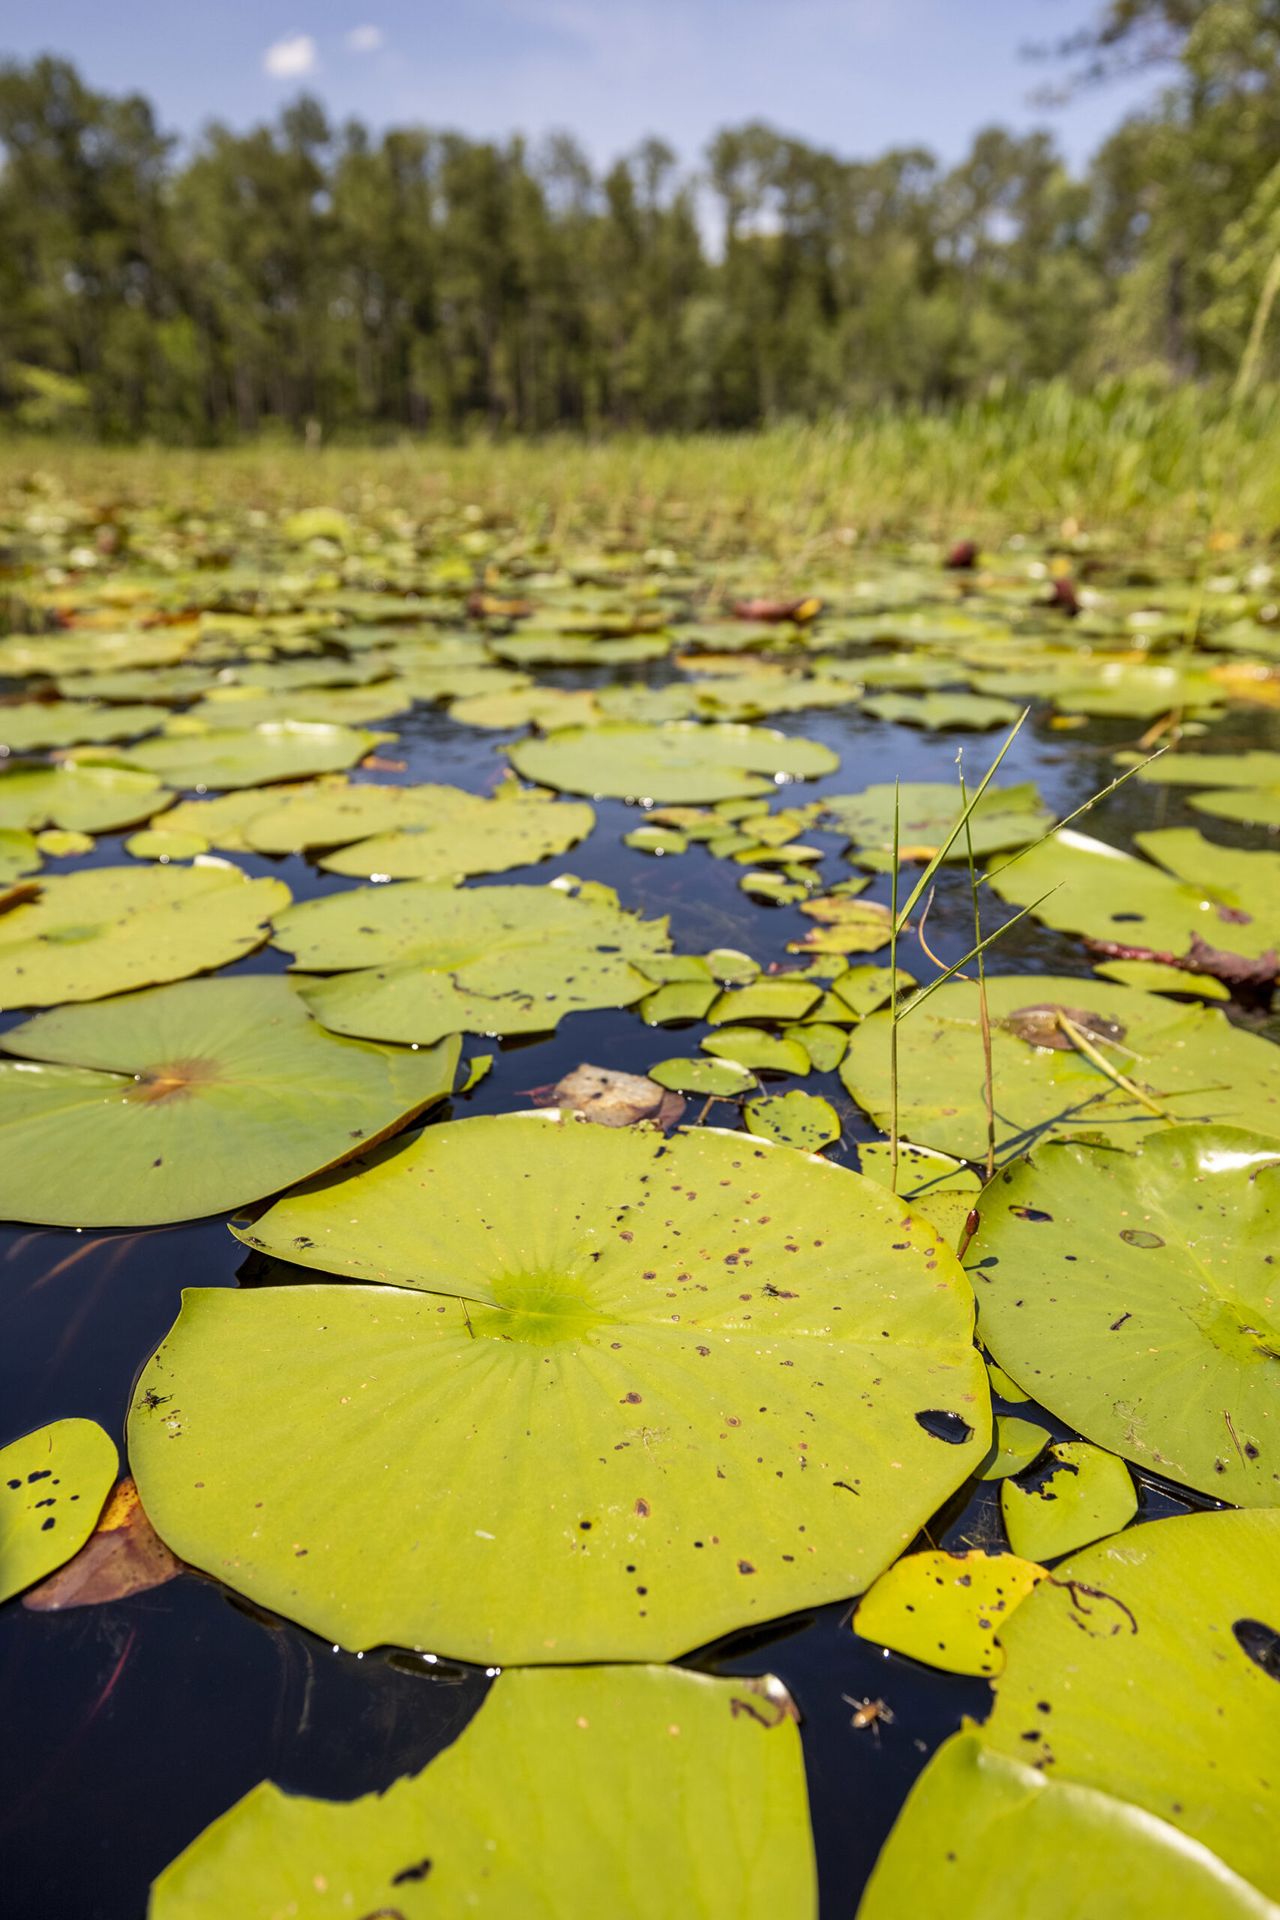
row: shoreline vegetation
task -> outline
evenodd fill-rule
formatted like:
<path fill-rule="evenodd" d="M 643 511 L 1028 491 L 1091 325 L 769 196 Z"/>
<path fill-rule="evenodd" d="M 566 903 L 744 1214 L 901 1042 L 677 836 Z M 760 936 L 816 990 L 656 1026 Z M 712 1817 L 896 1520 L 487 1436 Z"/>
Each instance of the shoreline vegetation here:
<path fill-rule="evenodd" d="M 1244 401 L 1194 386 L 1163 393 L 1120 382 L 1087 394 L 1051 384 L 943 409 L 878 409 L 812 424 L 794 422 L 733 434 L 587 436 L 561 432 L 533 438 L 480 434 L 455 440 L 406 435 L 379 445 L 351 436 L 309 445 L 280 431 L 221 448 L 117 447 L 70 439 L 0 435 L 0 498 L 11 505 L 27 493 L 131 504 L 168 502 L 188 513 L 219 502 L 270 510 L 322 500 L 358 511 L 377 505 L 412 516 L 437 512 L 445 501 L 512 526 L 523 537 L 674 544 L 775 555 L 792 573 L 853 558 L 871 540 L 1045 535 L 1091 547 L 1120 538 L 1220 552 L 1272 546 L 1280 529 L 1280 389 L 1264 387 Z"/>

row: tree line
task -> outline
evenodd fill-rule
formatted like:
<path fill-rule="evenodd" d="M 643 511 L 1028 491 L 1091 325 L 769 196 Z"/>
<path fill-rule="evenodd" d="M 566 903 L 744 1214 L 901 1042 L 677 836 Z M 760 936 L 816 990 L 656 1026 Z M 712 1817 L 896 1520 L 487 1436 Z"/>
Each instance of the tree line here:
<path fill-rule="evenodd" d="M 183 150 L 142 96 L 100 93 L 57 57 L 0 67 L 0 417 L 22 428 L 75 427 L 102 437 L 213 441 L 271 428 L 374 435 L 408 430 L 727 429 L 878 404 L 936 405 L 1046 378 L 1255 381 L 1280 371 L 1271 305 L 1280 289 L 1280 0 L 1111 0 L 1095 31 L 1076 44 L 1067 84 L 1096 84 L 1117 66 L 1161 62 L 1165 82 L 1150 108 L 1125 119 L 1081 174 L 1067 169 L 1049 133 L 984 129 L 955 167 L 914 146 L 851 161 L 758 122 L 721 131 L 692 169 L 656 138 L 598 172 L 569 135 L 498 143 L 419 128 L 336 127 L 308 96 L 246 133 L 215 122 Z"/>

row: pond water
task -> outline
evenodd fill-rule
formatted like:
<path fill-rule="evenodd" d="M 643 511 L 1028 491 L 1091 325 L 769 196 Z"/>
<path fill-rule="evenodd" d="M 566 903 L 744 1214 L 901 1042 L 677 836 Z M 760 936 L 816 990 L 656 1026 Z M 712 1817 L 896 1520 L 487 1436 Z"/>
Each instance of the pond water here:
<path fill-rule="evenodd" d="M 305 1794 L 351 1798 L 419 1768 L 459 1734 L 493 1681 L 487 1671 L 395 1652 L 344 1653 L 280 1618 L 268 1617 L 204 1577 L 193 1573 L 128 1601 L 56 1615 L 0 1608 L 0 1722 L 5 1728 L 0 1824 L 6 1920 L 139 1920 L 152 1878 L 213 1818 L 264 1776 Z M 118 1440 L 137 1373 L 176 1316 L 182 1288 L 255 1285 L 265 1269 L 215 1219 L 134 1234 L 0 1228 L 0 1389 L 8 1434 L 75 1412 L 99 1420 Z M 688 1652 L 688 1662 L 713 1672 L 780 1675 L 799 1705 L 825 1915 L 848 1915 L 912 1780 L 964 1716 L 984 1717 L 992 1699 L 986 1682 L 934 1672 L 854 1637 L 842 1603 Z M 567 872 L 610 883 L 628 907 L 670 916 L 678 952 L 739 947 L 767 964 L 810 927 L 796 908 L 755 905 L 737 887 L 742 870 L 699 849 L 659 859 L 623 846 L 637 810 L 605 799 L 590 839 L 554 861 L 500 877 L 504 883 Z M 464 1053 L 494 1052 L 493 1069 L 472 1093 L 451 1103 L 454 1116 L 528 1109 L 530 1093 L 585 1061 L 639 1072 L 667 1054 L 694 1051 L 702 1028 L 651 1030 L 631 1011 L 571 1015 L 552 1036 L 515 1043 L 464 1042 Z M 800 801 L 885 780 L 953 780 L 958 743 L 971 781 L 987 768 L 1001 735 L 928 735 L 848 708 L 790 716 L 769 724 L 827 743 L 839 756 L 838 772 L 789 790 Z M 1000 779 L 1034 780 L 1057 815 L 1072 811 L 1113 777 L 1112 753 L 1134 743 L 1140 723 L 1098 720 L 1062 733 L 1037 713 L 1014 745 Z M 393 725 L 400 740 L 382 751 L 404 765 L 379 780 L 448 782 L 483 793 L 500 777 L 507 734 L 480 733 L 422 705 Z M 1204 823 L 1177 789 L 1129 782 L 1106 802 L 1087 829 L 1125 847 L 1142 827 Z M 1080 942 L 1027 921 L 991 957 L 995 972 L 1086 973 Z M 943 1546 L 979 1546 L 1001 1539 L 998 1486 L 987 1483 L 934 1517 L 925 1540 Z M 965 951 L 972 929 L 967 884 L 959 867 L 944 870 L 929 921 L 931 946 L 949 959 Z M 281 875 L 300 900 L 350 885 L 302 860 L 235 856 L 248 872 Z M 878 1137 L 832 1073 L 804 1082 L 838 1108 L 845 1132 L 829 1157 L 851 1160 L 857 1140 Z M 1234 712 L 1212 729 L 1214 752 L 1280 744 L 1270 716 Z M 1214 1503 L 1139 1474 L 1140 1521 Z M 671 677 L 663 667 L 544 673 L 547 684 L 576 687 Z M 122 861 L 121 835 L 104 834 L 87 861 L 51 861 L 49 872 Z M 1258 846 L 1258 833 L 1214 820 L 1211 836 L 1225 845 Z M 883 1700 L 893 1718 L 854 1727 L 852 1701 Z M 285 956 L 263 947 L 231 971 L 280 971 Z M 827 869 L 838 874 L 842 835 L 805 834 L 828 848 Z M 1014 1409 L 1064 1436 L 1062 1423 L 1023 1403 Z M 919 974 L 929 971 L 910 938 L 901 961 Z M 888 878 L 879 876 L 864 898 L 888 901 Z M 707 1123 L 733 1125 L 733 1108 L 719 1107 Z"/>

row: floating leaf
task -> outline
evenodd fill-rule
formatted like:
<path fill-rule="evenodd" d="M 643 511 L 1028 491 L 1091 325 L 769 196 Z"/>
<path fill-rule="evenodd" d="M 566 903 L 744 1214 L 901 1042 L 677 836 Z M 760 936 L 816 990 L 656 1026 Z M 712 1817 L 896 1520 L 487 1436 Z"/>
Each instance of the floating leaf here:
<path fill-rule="evenodd" d="M 229 1210 L 306 1178 L 392 1131 L 449 1092 L 458 1058 L 457 1039 L 427 1050 L 388 1049 L 333 1036 L 310 1017 L 286 981 L 272 975 L 187 982 L 41 1015 L 3 1035 L 3 1049 L 18 1058 L 0 1062 L 0 1212 L 8 1219 L 74 1226 L 148 1225 Z"/>
<path fill-rule="evenodd" d="M 1137 1495 L 1127 1467 L 1117 1456 L 1083 1442 L 1063 1442 L 1050 1448 L 1048 1476 L 1038 1476 L 1035 1486 L 1023 1486 L 1006 1477 L 1001 1488 L 1001 1512 L 1013 1551 L 1038 1560 L 1055 1559 L 1125 1528 L 1137 1512 Z"/>
<path fill-rule="evenodd" d="M 1095 971 L 1102 977 L 1149 992 L 1160 992 L 1184 994 L 1207 1000 L 1230 1000 L 1231 990 L 1224 982 L 1207 974 L 1197 973 L 1165 963 L 1150 961 L 1095 962 Z"/>
<path fill-rule="evenodd" d="M 1001 1631 L 1007 1666 L 995 1683 L 996 1705 L 981 1734 L 988 1747 L 1036 1767 L 1048 1781 L 1066 1781 L 1114 1795 L 1177 1827 L 1274 1900 L 1280 1895 L 1280 1859 L 1273 1841 L 1280 1812 L 1280 1718 L 1276 1710 L 1277 1679 L 1248 1651 L 1256 1628 L 1276 1632 L 1280 1574 L 1280 1510 L 1190 1514 L 1145 1524 L 1058 1565 Z"/>
<path fill-rule="evenodd" d="M 267 936 L 266 918 L 289 903 L 289 888 L 275 879 L 250 880 L 238 869 L 218 860 L 195 866 L 92 867 L 41 882 L 39 897 L 0 916 L 0 1007 L 50 1006 L 65 1001 L 93 1000 L 139 987 L 180 979 L 234 960 L 262 945 Z"/>
<path fill-rule="evenodd" d="M 38 871 L 41 865 L 41 853 L 32 834 L 22 829 L 0 827 L 0 888 L 5 888 L 21 877 Z"/>
<path fill-rule="evenodd" d="M 909 857 L 927 860 L 948 841 L 964 808 L 957 783 L 904 782 L 871 786 L 856 794 L 826 796 L 823 811 L 853 841 L 853 857 L 861 864 L 887 871 L 892 865 L 896 792 L 899 822 L 899 845 Z M 969 824 L 975 856 L 982 856 L 1025 846 L 1051 827 L 1054 816 L 1042 806 L 1037 788 L 1028 783 L 1010 788 L 989 787 L 973 808 Z M 949 862 L 966 859 L 965 836 L 960 834 L 945 857 Z"/>
<path fill-rule="evenodd" d="M 907 1208 L 930 1222 L 952 1248 L 956 1246 L 983 1185 L 978 1175 L 961 1161 L 938 1152 L 899 1141 L 897 1190 Z M 888 1187 L 893 1177 L 892 1150 L 889 1142 L 858 1142 L 859 1171 Z"/>
<path fill-rule="evenodd" d="M 355 969 L 330 980 L 308 980 L 299 988 L 312 1011 L 333 1030 L 388 1041 L 428 1043 L 452 1032 L 511 1034 L 551 1030 L 567 1014 L 584 1008 L 629 1006 L 651 992 L 651 982 L 637 968 L 670 945 L 665 921 L 648 921 L 554 887 L 498 886 L 467 892 L 420 881 L 391 888 L 360 888 L 301 904 L 277 916 L 274 942 L 297 955 L 297 964 L 310 970 Z"/>
<path fill-rule="evenodd" d="M 1280 1144 L 1230 1127 L 1174 1128 L 1146 1135 L 1140 1150 L 1131 1154 L 1074 1144 L 1047 1145 L 1029 1161 L 1005 1171 L 983 1197 L 980 1227 L 968 1251 L 985 1343 L 1016 1380 L 1088 1438 L 1147 1469 L 1240 1505 L 1280 1505 L 1280 1436 L 1272 1375 L 1280 1345 L 1272 1256 L 1280 1198 Z"/>
<path fill-rule="evenodd" d="M 996 1640 L 1012 1612 L 1044 1576 L 1044 1568 L 1019 1555 L 976 1550 L 957 1553 L 932 1551 L 907 1554 L 879 1577 L 860 1601 L 852 1619 L 853 1630 L 863 1638 L 947 1672 L 989 1676 L 1002 1670 L 1005 1658 Z"/>
<path fill-rule="evenodd" d="M 704 1017 L 719 994 L 719 987 L 712 981 L 695 981 L 674 981 L 664 985 L 641 1001 L 640 1010 L 642 1018 L 650 1025 L 699 1020 Z"/>
<path fill-rule="evenodd" d="M 92 742 L 126 741 L 162 725 L 170 716 L 165 708 L 153 705 L 123 706 L 101 706 L 85 701 L 28 702 L 15 705 L 0 704 L 0 754 L 15 754 Z"/>
<path fill-rule="evenodd" d="M 133 833 L 124 843 L 125 851 L 135 858 L 164 862 L 190 860 L 209 851 L 209 842 L 200 834 L 167 829 L 146 829 Z"/>
<path fill-rule="evenodd" d="M 116 1601 L 169 1582 L 183 1571 L 181 1564 L 154 1532 L 139 1500 L 134 1482 L 126 1476 L 113 1490 L 90 1538 L 73 1558 L 24 1595 L 23 1607 L 36 1612 L 53 1612 Z"/>
<path fill-rule="evenodd" d="M 813 1022 L 810 1016 L 802 1025 L 785 1029 L 782 1038 L 799 1042 L 814 1068 L 820 1072 L 833 1072 L 843 1057 L 847 1042 L 847 1034 L 840 1027 L 821 1022 Z"/>
<path fill-rule="evenodd" d="M 747 726 L 672 723 L 658 726 L 609 725 L 585 729 L 567 729 L 540 739 L 522 741 L 510 749 L 511 761 L 526 778 L 571 792 L 654 802 L 701 802 L 768 791 L 778 776 L 809 779 L 835 770 L 838 758 L 819 743 Z"/>
<path fill-rule="evenodd" d="M 1175 1120 L 1209 1120 L 1247 1126 L 1280 1138 L 1280 1052 L 1271 1044 L 1232 1026 L 1218 1009 L 1186 1005 L 1107 983 L 1037 975 L 988 977 L 999 1160 L 1015 1157 L 1047 1138 L 1094 1134 L 1127 1151 L 1136 1148 L 1147 1131 Z M 987 1147 L 983 1057 L 977 984 L 953 982 L 934 991 L 918 1011 L 907 1013 L 899 1028 L 900 1129 L 913 1140 L 961 1158 L 981 1160 Z M 840 1074 L 846 1089 L 885 1131 L 890 1117 L 889 1013 L 880 1011 L 854 1028 Z M 1091 1043 L 1078 1021 L 1072 1021 L 1103 1066 L 1054 1027 L 1055 1008 L 1073 1009 L 1103 1023 Z M 1016 1017 L 1035 1002 L 1042 1009 L 1035 1030 L 1020 1029 Z"/>
<path fill-rule="evenodd" d="M 117 1472 L 116 1445 L 96 1422 L 70 1417 L 44 1426 L 0 1448 L 0 1602 L 31 1586 L 75 1555 L 92 1533 Z"/>
<path fill-rule="evenodd" d="M 943 1744 L 913 1788 L 875 1867 L 858 1911 L 858 1920 L 900 1920 L 909 1913 L 951 1916 L 954 1920 L 1069 1920 L 1086 1915 L 1102 1920 L 1133 1920 L 1136 1915 L 1194 1914 L 1197 1920 L 1272 1920 L 1274 1907 L 1206 1848 L 1132 1804 L 1070 1781 L 1052 1784 L 1038 1767 L 990 1750 L 977 1733 L 961 1732 Z"/>
<path fill-rule="evenodd" d="M 786 1691 L 771 1678 L 732 1681 L 664 1667 L 607 1667 L 504 1673 L 459 1738 L 422 1772 L 349 1804 L 293 1797 L 263 1782 L 209 1828 L 161 1875 L 153 1890 L 149 1920 L 276 1920 L 283 1912 L 313 1920 L 335 1911 L 369 1917 L 481 1911 L 490 1915 L 586 1915 L 598 1910 L 603 1888 L 610 1912 L 637 1917 L 695 1913 L 703 1920 L 774 1920 L 779 1913 L 805 1918 L 816 1911 L 816 1882 L 799 1735 Z"/>
<path fill-rule="evenodd" d="M 811 1009 L 820 997 L 821 989 L 808 980 L 792 975 L 788 978 L 760 977 L 739 988 L 725 990 L 715 1001 L 708 1016 L 712 1024 L 737 1024 L 755 1021 L 786 1022 L 798 1020 Z"/>
<path fill-rule="evenodd" d="M 543 796 L 519 792 L 487 799 L 447 787 L 406 790 L 418 794 L 422 817 L 320 859 L 319 864 L 328 871 L 367 878 L 375 874 L 397 879 L 445 879 L 500 872 L 535 863 L 564 851 L 591 833 L 596 818 L 592 807 L 582 802 L 558 802 Z M 256 844 L 259 823 L 252 823 L 247 834 L 251 844 Z"/>
<path fill-rule="evenodd" d="M 349 768 L 362 758 L 374 744 L 374 735 L 343 726 L 275 720 L 258 726 L 194 732 L 174 732 L 144 742 L 121 755 L 122 764 L 154 774 L 173 787 L 199 791 L 251 787 Z"/>
<path fill-rule="evenodd" d="M 1005 1480 L 1009 1475 L 1021 1472 L 1039 1459 L 1050 1437 L 1048 1430 L 1035 1423 L 1016 1416 L 998 1414 L 995 1418 L 995 1431 L 991 1456 L 978 1471 L 977 1478 L 986 1481 Z M 992 1389 L 998 1392 L 1003 1390 L 1003 1382 L 998 1377 L 1000 1369 L 989 1366 Z M 1015 1388 L 1015 1398 L 1025 1398 Z"/>
<path fill-rule="evenodd" d="M 657 1063 L 648 1069 L 649 1077 L 661 1086 L 689 1095 L 729 1098 L 754 1090 L 757 1084 L 755 1075 L 746 1068 L 729 1059 L 670 1058 Z"/>
<path fill-rule="evenodd" d="M 179 1321 L 145 1371 L 131 1413 L 131 1463 L 149 1515 L 175 1553 L 342 1645 L 396 1642 L 501 1664 L 670 1656 L 732 1628 L 865 1588 L 987 1451 L 989 1421 L 985 1373 L 970 1340 L 971 1300 L 957 1261 L 880 1189 L 833 1164 L 737 1134 L 606 1129 L 542 1114 L 475 1119 L 427 1129 L 415 1144 L 276 1206 L 241 1238 L 268 1253 L 342 1275 L 342 1284 L 188 1291 Z"/>
<path fill-rule="evenodd" d="M 703 1039 L 699 1044 L 703 1051 L 753 1070 L 806 1076 L 811 1069 L 810 1058 L 800 1040 L 765 1033 L 756 1028 L 729 1026 Z"/>
<path fill-rule="evenodd" d="M 767 1097 L 749 1102 L 743 1107 L 743 1116 L 748 1132 L 814 1154 L 840 1138 L 841 1129 L 839 1117 L 832 1105 L 824 1099 L 796 1090 L 780 1096 Z"/>
<path fill-rule="evenodd" d="M 864 701 L 865 710 L 888 722 L 911 725 L 934 731 L 949 729 L 985 730 L 997 727 L 1008 727 L 1018 718 L 1019 708 L 1008 700 L 964 692 L 950 693 L 928 692 L 922 695 L 887 693 L 868 696 Z"/>
<path fill-rule="evenodd" d="M 104 832 L 132 826 L 151 818 L 174 799 L 154 776 L 117 768 L 66 763 L 53 768 L 18 769 L 0 772 L 0 826 L 34 831 L 51 825 L 74 831 Z"/>

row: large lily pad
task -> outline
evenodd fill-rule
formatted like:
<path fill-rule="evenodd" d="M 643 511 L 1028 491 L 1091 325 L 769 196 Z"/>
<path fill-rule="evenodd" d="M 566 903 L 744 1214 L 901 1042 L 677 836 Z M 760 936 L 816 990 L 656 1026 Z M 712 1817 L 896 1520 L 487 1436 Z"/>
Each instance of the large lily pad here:
<path fill-rule="evenodd" d="M 975 855 L 981 856 L 1025 846 L 1051 827 L 1053 816 L 1041 805 L 1038 791 L 1032 782 L 1011 788 L 988 788 L 970 815 L 969 830 Z M 927 860 L 946 842 L 963 810 L 957 783 L 903 782 L 897 791 L 900 854 L 905 859 Z M 884 869 L 891 867 L 894 839 L 895 787 L 881 783 L 856 794 L 828 796 L 823 803 L 824 811 L 853 842 L 853 856 L 859 864 Z M 953 843 L 946 859 L 962 862 L 967 856 L 966 836 L 962 833 Z"/>
<path fill-rule="evenodd" d="M 322 858 L 320 864 L 331 872 L 368 878 L 377 873 L 395 879 L 444 879 L 499 872 L 531 864 L 565 850 L 590 834 L 596 818 L 593 809 L 584 802 L 560 802 L 538 795 L 519 792 L 485 798 L 445 787 L 420 791 L 431 794 L 428 816 Z"/>
<path fill-rule="evenodd" d="M 52 768 L 21 768 L 0 773 L 0 827 L 36 831 L 52 825 L 70 831 L 103 832 L 138 825 L 169 805 L 173 797 L 153 775 L 111 767 L 66 763 Z"/>
<path fill-rule="evenodd" d="M 469 1120 L 427 1130 L 415 1146 L 276 1206 L 241 1238 L 264 1251 L 341 1276 L 344 1284 L 192 1292 L 133 1400 L 130 1457 L 149 1516 L 176 1553 L 347 1647 L 397 1641 L 484 1662 L 670 1657 L 731 1627 L 864 1589 L 985 1454 L 990 1426 L 985 1376 L 969 1337 L 971 1303 L 956 1260 L 885 1191 L 834 1165 L 753 1139 L 702 1129 L 669 1138 L 539 1114 Z"/>
<path fill-rule="evenodd" d="M 811 1920 L 817 1897 L 799 1734 L 785 1692 L 771 1679 L 731 1681 L 673 1669 L 625 1667 L 514 1672 L 501 1677 L 459 1740 L 417 1775 L 348 1805 L 295 1797 L 263 1782 L 211 1826 L 161 1875 L 153 1891 L 150 1920 L 324 1920 L 333 1913 L 419 1920 L 430 1914 L 480 1913 L 497 1920 L 584 1916 L 602 1910 L 634 1920 L 778 1920 L 779 1915 Z"/>
<path fill-rule="evenodd" d="M 1167 829 L 1136 835 L 1137 843 L 1159 866 L 1067 829 L 992 874 L 991 885 L 1010 904 L 1032 907 L 1035 917 L 1055 928 L 1089 935 L 1097 940 L 1184 956 L 1200 947 L 1257 958 L 1280 944 L 1280 854 L 1214 846 L 1193 829 Z"/>
<path fill-rule="evenodd" d="M 301 991 L 318 1018 L 337 1031 L 390 1041 L 430 1042 L 454 1031 L 508 1034 L 547 1031 L 573 1010 L 632 1005 L 653 989 L 642 969 L 646 956 L 669 950 L 666 921 L 645 921 L 609 904 L 576 897 L 556 887 L 500 886 L 462 892 L 422 881 L 390 888 L 355 889 L 300 905 L 277 917 L 274 942 L 296 954 L 298 967 L 319 971 L 356 969 L 331 980 L 304 982 Z"/>
<path fill-rule="evenodd" d="M 1274 1844 L 1280 1813 L 1280 1722 L 1274 1649 L 1280 1634 L 1280 1510 L 1190 1514 L 1143 1525 L 1060 1564 L 1017 1609 L 1000 1634 L 1007 1660 L 982 1737 L 989 1746 L 1039 1769 L 1046 1779 L 1095 1788 L 1140 1807 L 1199 1842 L 1273 1900 L 1280 1896 L 1280 1856 Z"/>
<path fill-rule="evenodd" d="M 839 761 L 824 745 L 760 728 L 728 724 L 671 723 L 657 726 L 610 725 L 566 729 L 543 738 L 520 741 L 509 750 L 513 764 L 527 778 L 569 792 L 655 802 L 703 802 L 767 792 L 779 776 L 812 778 L 834 771 Z"/>
<path fill-rule="evenodd" d="M 9 1219 L 72 1226 L 142 1225 L 185 1219 L 233 1208 L 303 1179 L 377 1139 L 450 1092 L 460 1045 L 455 1037 L 430 1050 L 387 1049 L 330 1035 L 310 1017 L 287 982 L 276 976 L 180 983 L 38 1016 L 4 1035 L 3 1048 L 19 1058 L 0 1062 L 0 1214 Z"/>
<path fill-rule="evenodd" d="M 116 1475 L 118 1461 L 115 1444 L 97 1422 L 71 1417 L 46 1425 L 0 1448 L 0 1602 L 24 1590 L 69 1560 L 91 1535 Z"/>
<path fill-rule="evenodd" d="M 1050 1138 L 1093 1136 L 1128 1151 L 1148 1132 L 1176 1120 L 1212 1121 L 1247 1127 L 1280 1138 L 1280 1049 L 1233 1026 L 1218 1009 L 1176 1002 L 1110 983 L 1034 975 L 989 977 L 998 1160 L 1007 1160 Z M 978 1162 L 986 1152 L 983 1057 L 977 984 L 955 983 L 939 988 L 916 1013 L 907 1013 L 899 1027 L 900 1128 L 915 1143 Z M 886 1132 L 890 1123 L 889 1012 L 875 1013 L 854 1029 L 839 1073 L 849 1093 Z M 1059 1010 L 1111 1071 L 1104 1070 L 1057 1025 Z"/>
<path fill-rule="evenodd" d="M 51 1006 L 64 1001 L 92 1000 L 139 987 L 180 979 L 241 957 L 266 941 L 268 917 L 288 904 L 290 889 L 276 879 L 251 879 L 226 862 L 210 860 L 191 866 L 108 867 L 85 869 L 41 882 L 38 896 L 0 916 L 0 1008 Z"/>
<path fill-rule="evenodd" d="M 1002 1367 L 1034 1396 L 1092 1440 L 1145 1468 L 1240 1505 L 1280 1505 L 1280 1311 L 1272 1261 L 1280 1212 L 1280 1148 L 1275 1140 L 1224 1127 L 1188 1127 L 1151 1132 L 1133 1155 L 1076 1144 L 1045 1146 L 1031 1161 L 1006 1170 L 982 1198 L 980 1230 L 968 1249 L 984 1340 Z"/>
<path fill-rule="evenodd" d="M 1129 1802 L 1072 1782 L 1051 1783 L 1037 1766 L 986 1747 L 979 1733 L 961 1732 L 944 1744 L 915 1785 L 878 1861 L 858 1910 L 858 1920 L 901 1920 L 905 1914 L 945 1915 L 955 1920 L 1158 1920 L 1167 1914 L 1194 1915 L 1197 1920 L 1274 1920 L 1275 1906 L 1208 1850 Z"/>
<path fill-rule="evenodd" d="M 142 743 L 121 756 L 124 764 L 156 775 L 173 787 L 198 791 L 223 790 L 262 785 L 352 767 L 375 743 L 373 734 L 340 725 L 274 721 L 257 726 L 193 732 L 174 732 Z"/>
<path fill-rule="evenodd" d="M 170 718 L 165 708 L 153 705 L 99 706 L 87 701 L 55 701 L 0 705 L 0 754 L 16 754 L 83 743 L 127 740 L 150 731 Z"/>

